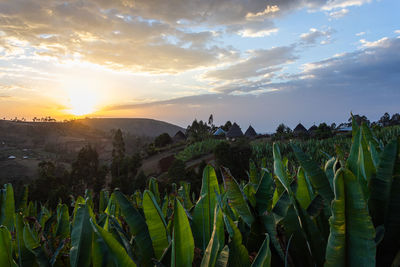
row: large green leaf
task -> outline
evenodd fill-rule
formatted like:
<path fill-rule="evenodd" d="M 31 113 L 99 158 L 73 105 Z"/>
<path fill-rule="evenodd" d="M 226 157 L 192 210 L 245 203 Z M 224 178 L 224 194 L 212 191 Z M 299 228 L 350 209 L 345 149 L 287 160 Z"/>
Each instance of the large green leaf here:
<path fill-rule="evenodd" d="M 246 224 L 250 226 L 254 222 L 254 218 L 247 203 L 241 190 L 237 182 L 230 173 L 230 172 L 227 168 L 221 167 L 226 191 L 226 195 L 231 205 L 237 212 L 241 217 Z"/>
<path fill-rule="evenodd" d="M 39 241 L 38 234 L 30 229 L 29 225 L 25 225 L 23 231 L 23 239 L 26 247 L 29 251 L 35 255 L 36 260 L 37 264 L 41 267 L 46 267 L 50 266 L 49 260 L 41 245 Z"/>
<path fill-rule="evenodd" d="M 229 216 L 224 215 L 223 217 L 227 231 L 230 237 L 229 248 L 229 266 L 237 267 L 241 267 L 250 266 L 249 254 L 246 248 L 242 243 L 242 235 L 237 226 Z"/>
<path fill-rule="evenodd" d="M 3 225 L 7 227 L 10 231 L 14 231 L 15 210 L 14 193 L 13 188 L 11 184 L 5 184 L 3 189 L 1 190 L 0 209 L 0 225 Z"/>
<path fill-rule="evenodd" d="M 272 207 L 273 198 L 274 192 L 274 182 L 272 176 L 269 172 L 265 171 L 264 171 L 259 184 L 256 190 L 256 195 L 255 193 L 256 201 L 256 209 L 259 215 L 264 213 L 266 211 L 271 211 Z"/>
<path fill-rule="evenodd" d="M 21 214 L 17 212 L 16 217 L 16 238 L 18 253 L 18 264 L 21 266 L 25 266 L 30 267 L 28 266 L 33 266 L 35 261 L 35 256 L 26 248 L 23 237 L 23 228 L 24 230 L 23 218 Z"/>
<path fill-rule="evenodd" d="M 298 171 L 297 176 L 298 187 L 296 193 L 296 197 L 300 204 L 303 209 L 307 209 L 311 202 L 314 197 L 311 186 L 310 185 L 307 177 L 304 172 L 303 168 L 299 167 Z"/>
<path fill-rule="evenodd" d="M 58 236 L 62 239 L 69 237 L 70 233 L 69 213 L 68 208 L 65 204 L 59 204 L 57 208 L 57 221 L 56 232 L 56 236 Z"/>
<path fill-rule="evenodd" d="M 369 187 L 370 189 L 369 210 L 374 222 L 375 227 L 376 226 L 384 224 L 384 223 L 388 209 L 388 205 L 390 198 L 391 189 L 397 153 L 398 144 L 396 139 L 387 144 L 383 151 L 380 155 L 379 163 L 378 163 L 376 176 L 371 179 Z"/>
<path fill-rule="evenodd" d="M 159 191 L 158 184 L 157 180 L 153 177 L 152 176 L 149 180 L 149 191 L 153 193 L 154 198 L 156 199 L 158 205 L 161 205 L 161 200 Z"/>
<path fill-rule="evenodd" d="M 147 190 L 144 191 L 142 206 L 143 204 L 143 209 L 145 216 L 148 229 L 152 242 L 154 253 L 157 259 L 160 259 L 163 254 L 164 250 L 169 246 L 170 238 L 167 229 L 167 225 L 164 218 L 163 214 L 158 205 L 156 200 L 151 192 Z"/>
<path fill-rule="evenodd" d="M 224 267 L 228 266 L 229 254 L 229 249 L 228 245 L 225 245 L 223 249 L 220 252 L 217 258 L 216 265 L 214 266 L 219 267 Z"/>
<path fill-rule="evenodd" d="M 91 260 L 91 248 L 92 244 L 93 230 L 89 220 L 91 216 L 89 208 L 87 204 L 77 204 L 80 205 L 77 209 L 75 217 L 75 221 L 71 233 L 71 239 L 70 260 L 71 266 L 81 267 L 86 266 L 90 266 Z"/>
<path fill-rule="evenodd" d="M 299 147 L 294 144 L 291 144 L 293 150 L 298 161 L 303 168 L 311 183 L 315 189 L 324 199 L 326 205 L 330 205 L 330 204 L 334 197 L 333 191 L 332 190 L 328 179 L 324 171 L 319 167 L 317 163 L 304 153 Z"/>
<path fill-rule="evenodd" d="M 217 259 L 218 253 L 220 249 L 221 248 L 219 247 L 224 245 L 224 230 L 222 213 L 218 207 L 215 208 L 214 223 L 213 230 L 211 238 L 207 247 L 205 251 L 204 255 L 202 259 L 201 266 L 215 266 Z"/>
<path fill-rule="evenodd" d="M 368 185 L 371 179 L 376 175 L 376 170 L 372 158 L 371 153 L 368 148 L 368 144 L 364 135 L 364 127 L 360 127 L 354 136 L 354 140 L 352 144 L 349 156 L 346 162 L 346 166 L 358 179 L 363 191 L 365 199 L 369 199 L 369 192 Z"/>
<path fill-rule="evenodd" d="M 149 266 L 152 264 L 151 260 L 154 254 L 152 244 L 151 238 L 149 232 L 145 219 L 139 211 L 135 209 L 126 197 L 119 191 L 114 192 L 116 198 L 119 203 L 121 210 L 130 229 L 131 233 L 135 239 L 135 246 L 139 255 L 139 260 L 143 266 Z"/>
<path fill-rule="evenodd" d="M 258 267 L 267 267 L 271 266 L 271 253 L 269 245 L 269 235 L 267 234 L 265 239 L 260 249 L 251 266 Z"/>
<path fill-rule="evenodd" d="M 132 266 L 136 266 L 136 265 L 133 260 L 129 257 L 126 251 L 122 245 L 113 237 L 113 235 L 97 225 L 90 217 L 90 223 L 92 227 L 93 230 L 99 238 L 103 241 L 106 246 L 108 253 L 111 257 L 113 260 L 115 265 L 119 267 Z"/>
<path fill-rule="evenodd" d="M 217 196 L 215 195 L 220 193 L 219 188 L 217 177 L 215 171 L 213 167 L 207 164 L 203 171 L 202 185 L 200 193 L 201 198 L 197 203 L 194 209 L 193 214 L 193 222 L 192 220 L 193 233 L 196 244 L 196 246 L 204 250 L 205 250 L 208 244 L 213 230 L 214 216 L 214 212 L 217 201 Z"/>
<path fill-rule="evenodd" d="M 330 219 L 331 230 L 326 251 L 326 266 L 375 266 L 376 245 L 374 241 L 375 235 L 375 230 L 373 226 L 372 221 L 368 213 L 367 206 L 361 187 L 357 179 L 352 172 L 344 168 L 337 170 L 334 180 L 335 192 L 335 198 L 332 204 L 332 216 Z"/>
<path fill-rule="evenodd" d="M 188 218 L 187 217 L 186 213 L 179 200 L 175 199 L 174 210 L 172 242 L 172 247 L 171 266 L 175 267 L 179 267 L 192 266 L 193 259 L 194 255 L 194 241 Z"/>
<path fill-rule="evenodd" d="M 397 155 L 393 175 L 393 179 L 390 192 L 390 196 L 387 208 L 387 211 L 384 223 L 385 232 L 384 237 L 378 248 L 378 258 L 377 256 L 379 266 L 390 266 L 396 255 L 400 249 L 400 185 L 400 138 L 397 141 Z"/>
<path fill-rule="evenodd" d="M 13 250 L 12 246 L 12 242 L 11 235 L 9 231 L 5 226 L 1 225 L 0 228 L 0 260 L 1 266 L 8 267 L 14 267 L 18 266 L 15 262 L 12 256 L 12 250 Z"/>

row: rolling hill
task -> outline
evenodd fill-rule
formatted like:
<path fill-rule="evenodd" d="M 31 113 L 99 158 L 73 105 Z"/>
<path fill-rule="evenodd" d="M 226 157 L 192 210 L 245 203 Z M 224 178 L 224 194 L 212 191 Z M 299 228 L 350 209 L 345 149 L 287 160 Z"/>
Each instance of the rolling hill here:
<path fill-rule="evenodd" d="M 99 130 L 104 132 L 108 132 L 113 129 L 120 129 L 124 132 L 132 135 L 141 136 L 156 137 L 161 134 L 166 132 L 171 136 L 173 136 L 180 130 L 184 132 L 186 130 L 179 126 L 169 123 L 157 120 L 152 119 L 138 118 L 87 118 L 78 120 L 82 124 L 86 125 L 94 129 Z"/>

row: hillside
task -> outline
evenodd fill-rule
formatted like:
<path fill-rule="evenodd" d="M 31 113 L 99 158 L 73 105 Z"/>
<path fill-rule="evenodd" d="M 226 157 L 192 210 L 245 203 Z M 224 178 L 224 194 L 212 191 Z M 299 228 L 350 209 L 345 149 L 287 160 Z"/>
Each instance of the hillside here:
<path fill-rule="evenodd" d="M 182 127 L 169 123 L 153 119 L 137 118 L 89 118 L 77 120 L 81 123 L 90 127 L 104 132 L 108 132 L 113 129 L 121 129 L 123 132 L 138 136 L 143 136 L 156 137 L 161 134 L 165 132 L 172 136 L 176 134 L 179 130 L 184 131 Z"/>

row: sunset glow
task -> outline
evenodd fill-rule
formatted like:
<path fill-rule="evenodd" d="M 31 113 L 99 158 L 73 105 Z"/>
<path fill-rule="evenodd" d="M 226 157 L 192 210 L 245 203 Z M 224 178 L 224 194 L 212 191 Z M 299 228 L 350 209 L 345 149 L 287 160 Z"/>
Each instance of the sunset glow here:
<path fill-rule="evenodd" d="M 301 121 L 308 126 L 325 120 L 339 122 L 347 120 L 351 111 L 376 119 L 385 112 L 398 113 L 400 74 L 400 27 L 396 12 L 400 7 L 399 0 L 376 0 L 266 1 L 262 0 L 248 1 L 134 1 L 62 1 L 18 0 L 12 1 L 0 1 L 0 115 L 8 119 L 19 117 L 31 119 L 35 116 L 53 116 L 59 119 L 74 116 L 127 117 L 137 116 L 164 120 L 185 126 L 195 118 L 204 120 L 212 113 L 217 123 L 230 120 L 253 125 L 265 131 L 274 130 L 281 121 L 293 126 Z M 268 114 L 267 120 L 259 114 Z"/>

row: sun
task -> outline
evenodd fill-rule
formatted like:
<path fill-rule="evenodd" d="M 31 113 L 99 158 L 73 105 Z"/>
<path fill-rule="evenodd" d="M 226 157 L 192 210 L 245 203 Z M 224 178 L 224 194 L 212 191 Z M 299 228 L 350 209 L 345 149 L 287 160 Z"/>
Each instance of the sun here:
<path fill-rule="evenodd" d="M 73 115 L 77 116 L 81 116 L 91 114 L 98 110 L 98 96 L 95 91 L 91 88 L 85 87 L 76 87 L 68 90 L 68 96 L 66 112 Z"/>

